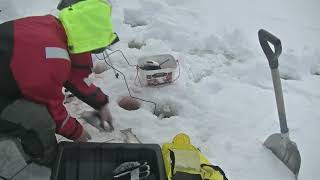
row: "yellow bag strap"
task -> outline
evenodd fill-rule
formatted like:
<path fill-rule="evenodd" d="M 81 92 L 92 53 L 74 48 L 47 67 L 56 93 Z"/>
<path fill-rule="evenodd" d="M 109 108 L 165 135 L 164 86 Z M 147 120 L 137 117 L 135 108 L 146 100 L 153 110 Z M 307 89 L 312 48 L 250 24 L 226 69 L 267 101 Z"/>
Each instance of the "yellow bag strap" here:
<path fill-rule="evenodd" d="M 169 149 L 171 162 L 171 177 L 173 177 L 175 165 L 175 159 L 174 152 L 173 151 Z"/>
<path fill-rule="evenodd" d="M 207 164 L 201 164 L 201 166 L 200 164 L 201 168 L 205 170 L 205 167 L 207 167 L 211 168 L 216 171 L 217 171 L 223 176 L 223 180 L 228 180 L 223 170 L 218 166 L 211 165 Z"/>

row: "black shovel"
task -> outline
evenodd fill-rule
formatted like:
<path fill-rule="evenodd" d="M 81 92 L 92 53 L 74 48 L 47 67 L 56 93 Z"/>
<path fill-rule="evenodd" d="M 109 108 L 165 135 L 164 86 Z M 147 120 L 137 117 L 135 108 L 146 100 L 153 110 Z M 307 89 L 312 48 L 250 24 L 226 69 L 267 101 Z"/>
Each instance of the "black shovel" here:
<path fill-rule="evenodd" d="M 261 29 L 258 33 L 260 44 L 268 60 L 272 75 L 273 83 L 276 99 L 277 106 L 280 125 L 281 133 L 272 134 L 272 135 L 268 137 L 264 144 L 269 149 L 290 169 L 296 176 L 298 175 L 301 163 L 301 159 L 299 151 L 295 142 L 291 141 L 289 137 L 289 131 L 286 120 L 286 116 L 284 103 L 282 90 L 280 77 L 278 67 L 278 58 L 282 51 L 281 41 L 275 36 L 265 30 Z M 274 52 L 270 47 L 269 42 L 274 46 Z"/>

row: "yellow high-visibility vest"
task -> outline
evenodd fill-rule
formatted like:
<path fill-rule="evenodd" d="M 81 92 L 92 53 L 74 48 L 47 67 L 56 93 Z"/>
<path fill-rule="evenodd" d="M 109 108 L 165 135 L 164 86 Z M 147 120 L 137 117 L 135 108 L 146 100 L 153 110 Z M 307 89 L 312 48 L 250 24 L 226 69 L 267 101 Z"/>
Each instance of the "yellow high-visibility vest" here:
<path fill-rule="evenodd" d="M 101 0 L 88 0 L 84 1 L 81 1 L 75 4 L 65 8 L 61 10 L 59 14 L 59 18 L 65 30 L 67 35 L 69 52 L 74 54 L 86 52 L 106 47 L 112 43 L 117 37 L 114 33 L 111 17 L 111 13 L 112 9 L 110 4 L 105 1 Z"/>

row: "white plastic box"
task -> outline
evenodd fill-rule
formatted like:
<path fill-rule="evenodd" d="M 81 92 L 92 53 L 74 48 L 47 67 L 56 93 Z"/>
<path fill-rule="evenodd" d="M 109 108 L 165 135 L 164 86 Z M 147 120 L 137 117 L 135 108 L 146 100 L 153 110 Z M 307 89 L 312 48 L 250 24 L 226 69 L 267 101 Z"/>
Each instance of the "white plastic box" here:
<path fill-rule="evenodd" d="M 169 54 L 163 54 L 161 55 L 147 56 L 138 59 L 138 75 L 140 83 L 144 86 L 155 86 L 168 84 L 172 83 L 175 79 L 175 76 L 177 67 L 177 63 L 173 56 Z M 155 62 L 159 64 L 160 68 L 161 69 L 151 70 L 146 70 L 145 66 L 149 63 L 147 62 Z"/>

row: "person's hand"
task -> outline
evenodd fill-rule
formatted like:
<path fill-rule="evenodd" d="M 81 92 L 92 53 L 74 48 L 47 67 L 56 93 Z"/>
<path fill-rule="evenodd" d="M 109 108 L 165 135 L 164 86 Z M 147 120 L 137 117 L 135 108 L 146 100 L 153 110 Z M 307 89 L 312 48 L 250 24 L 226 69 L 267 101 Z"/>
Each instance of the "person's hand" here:
<path fill-rule="evenodd" d="M 99 114 L 102 128 L 105 129 L 106 127 L 105 123 L 109 123 L 107 124 L 109 125 L 111 130 L 114 130 L 113 123 L 113 121 L 111 113 L 108 107 L 108 104 L 104 105 L 99 111 Z"/>
<path fill-rule="evenodd" d="M 87 142 L 87 141 L 92 139 L 89 133 L 84 129 L 83 130 L 83 131 L 80 137 L 76 140 L 74 141 L 79 142 Z"/>

